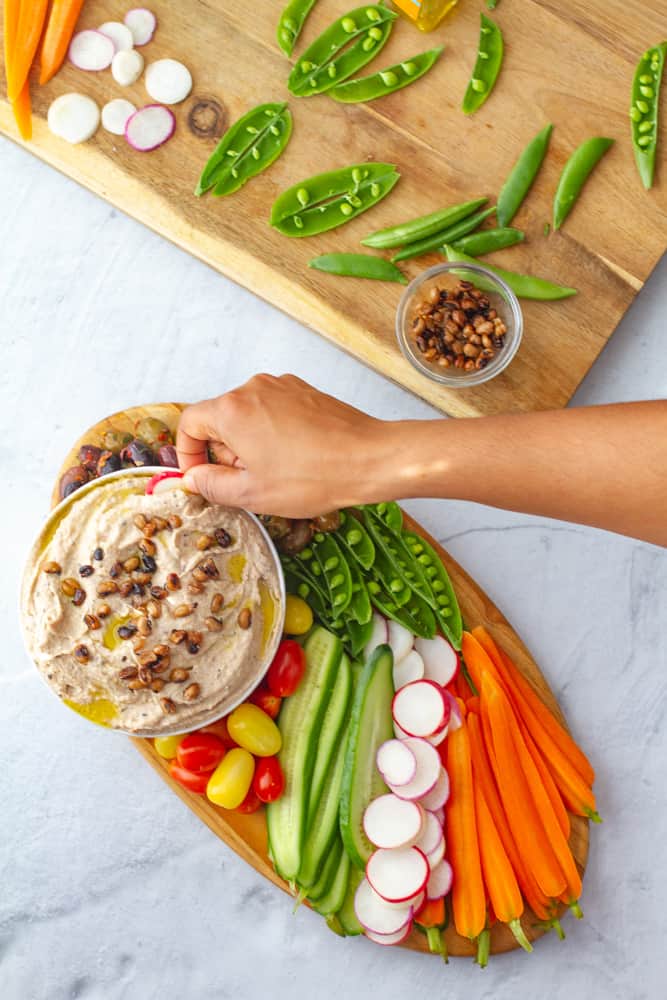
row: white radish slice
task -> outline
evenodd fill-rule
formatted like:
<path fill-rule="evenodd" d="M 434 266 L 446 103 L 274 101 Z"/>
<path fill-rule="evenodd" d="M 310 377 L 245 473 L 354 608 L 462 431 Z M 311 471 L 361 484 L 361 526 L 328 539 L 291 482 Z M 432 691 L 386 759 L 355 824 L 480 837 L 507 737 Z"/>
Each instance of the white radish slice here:
<path fill-rule="evenodd" d="M 407 628 L 392 620 L 388 621 L 388 642 L 392 650 L 395 665 L 399 664 L 408 654 L 412 650 L 414 643 L 414 636 Z"/>
<path fill-rule="evenodd" d="M 49 128 L 54 134 L 72 144 L 84 142 L 93 136 L 97 130 L 100 120 L 100 112 L 96 103 L 90 98 L 84 95 L 72 92 L 62 95 L 54 100 L 48 109 L 47 122 Z"/>
<path fill-rule="evenodd" d="M 394 662 L 393 673 L 394 688 L 396 692 L 413 681 L 420 680 L 424 678 L 424 664 L 420 655 L 413 648 L 398 664 Z"/>
<path fill-rule="evenodd" d="M 117 83 L 121 86 L 129 86 L 136 82 L 143 72 L 144 64 L 144 59 L 142 54 L 133 49 L 128 51 L 123 50 L 116 53 L 113 58 L 111 65 L 111 69 L 112 75 Z"/>
<path fill-rule="evenodd" d="M 414 778 L 417 767 L 416 757 L 407 745 L 399 739 L 392 739 L 382 744 L 377 751 L 376 760 L 377 767 L 385 782 L 397 786 L 405 785 Z"/>
<path fill-rule="evenodd" d="M 393 727 L 395 736 L 397 740 L 405 741 L 411 738 L 408 734 L 404 732 L 398 724 L 394 720 Z"/>
<path fill-rule="evenodd" d="M 387 642 L 388 636 L 388 630 L 387 621 L 378 612 L 373 612 L 371 635 L 363 651 L 365 660 L 369 659 L 371 655 L 378 646 Z"/>
<path fill-rule="evenodd" d="M 452 681 L 459 669 L 459 658 L 457 653 L 448 641 L 438 634 L 430 639 L 416 638 L 415 647 L 425 661 L 425 677 L 444 687 Z"/>
<path fill-rule="evenodd" d="M 434 747 L 438 747 L 444 740 L 448 736 L 449 726 L 447 725 L 435 734 L 426 738 Z"/>
<path fill-rule="evenodd" d="M 160 105 L 149 105 L 135 112 L 127 121 L 125 131 L 125 137 L 132 148 L 145 152 L 153 150 L 164 144 L 173 134 L 175 127 L 175 117 L 170 110 Z"/>
<path fill-rule="evenodd" d="M 426 887 L 430 870 L 425 855 L 415 847 L 388 849 L 378 849 L 372 854 L 366 866 L 366 877 L 370 885 L 380 897 L 390 903 L 402 903 L 411 899 Z M 377 931 L 379 928 L 370 928 Z"/>
<path fill-rule="evenodd" d="M 412 919 L 403 928 L 393 934 L 388 935 L 375 933 L 369 930 L 365 930 L 365 936 L 371 941 L 377 944 L 385 946 L 397 945 L 403 942 L 408 936 L 412 929 Z"/>
<path fill-rule="evenodd" d="M 68 55 L 69 59 L 77 68 L 87 71 L 100 71 L 106 68 L 111 64 L 115 51 L 115 47 L 111 38 L 96 30 L 87 29 L 74 35 L 69 46 Z"/>
<path fill-rule="evenodd" d="M 130 102 L 120 97 L 109 102 L 102 107 L 101 117 L 102 125 L 105 130 L 116 135 L 124 135 L 126 123 L 131 115 L 136 111 L 136 107 Z"/>
<path fill-rule="evenodd" d="M 447 771 L 441 766 L 437 780 L 433 788 L 426 794 L 419 799 L 420 803 L 426 810 L 433 811 L 442 808 L 446 803 L 449 798 L 450 792 L 450 784 Z"/>
<path fill-rule="evenodd" d="M 440 842 L 443 838 L 442 826 L 431 812 L 425 812 L 423 817 L 421 831 L 418 838 L 413 845 L 417 847 L 426 855 L 428 861 L 428 855 L 438 847 Z"/>
<path fill-rule="evenodd" d="M 457 700 L 450 692 L 445 690 L 444 695 L 450 706 L 450 712 L 449 729 L 453 732 L 460 728 L 462 724 L 461 711 Z"/>
<path fill-rule="evenodd" d="M 436 846 L 427 856 L 427 861 L 432 872 L 440 863 L 443 859 L 445 854 L 445 839 L 442 833 L 441 837 Z"/>
<path fill-rule="evenodd" d="M 134 46 L 134 40 L 131 31 L 126 25 L 116 21 L 108 21 L 101 25 L 97 30 L 112 40 L 116 52 L 123 51 L 130 51 Z"/>
<path fill-rule="evenodd" d="M 436 749 L 424 739 L 408 737 L 405 742 L 416 758 L 417 766 L 415 777 L 407 784 L 400 786 L 389 786 L 391 791 L 401 798 L 412 800 L 420 800 L 420 804 L 424 803 L 424 798 L 437 784 L 441 770 L 441 763 L 439 755 Z"/>
<path fill-rule="evenodd" d="M 373 845 L 379 848 L 389 849 L 412 845 L 420 836 L 424 820 L 424 811 L 417 803 L 400 799 L 391 792 L 374 799 L 367 807 L 363 816 L 363 827 L 366 835 Z"/>
<path fill-rule="evenodd" d="M 410 923 L 413 915 L 413 908 L 409 905 L 401 907 L 389 906 L 375 891 L 365 877 L 360 883 L 355 893 L 354 910 L 357 917 L 364 929 L 376 934 L 388 935 L 396 933 Z"/>
<path fill-rule="evenodd" d="M 168 105 L 180 103 L 188 96 L 192 89 L 193 82 L 190 72 L 184 64 L 172 59 L 161 59 L 148 65 L 145 75 L 145 83 L 146 89 L 153 100 Z"/>
<path fill-rule="evenodd" d="M 447 895 L 451 889 L 453 880 L 453 872 L 451 866 L 446 860 L 442 860 L 432 871 L 427 884 L 426 893 L 428 899 L 437 899 Z"/>
<path fill-rule="evenodd" d="M 449 706 L 440 688 L 431 681 L 419 680 L 407 684 L 395 694 L 392 705 L 392 716 L 400 727 L 411 736 L 426 737 L 434 734 L 448 722 Z"/>
<path fill-rule="evenodd" d="M 152 12 L 144 8 L 136 8 L 127 12 L 124 18 L 124 22 L 131 32 L 135 46 L 142 46 L 148 43 L 153 36 L 157 25 L 157 18 Z"/>
<path fill-rule="evenodd" d="M 435 816 L 441 827 L 444 827 L 445 819 L 445 812 L 443 807 L 439 807 L 438 809 L 428 810 L 430 812 Z"/>

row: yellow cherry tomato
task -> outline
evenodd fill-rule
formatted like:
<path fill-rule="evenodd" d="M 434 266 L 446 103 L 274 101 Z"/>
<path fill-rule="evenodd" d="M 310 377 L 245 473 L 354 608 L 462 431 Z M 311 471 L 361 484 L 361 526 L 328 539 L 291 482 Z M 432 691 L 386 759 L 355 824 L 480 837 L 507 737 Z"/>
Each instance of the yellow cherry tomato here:
<path fill-rule="evenodd" d="M 254 704 L 244 703 L 235 709 L 227 718 L 227 726 L 230 737 L 239 745 L 258 757 L 267 757 L 276 755 L 281 750 L 282 740 L 280 730 L 268 714 Z"/>
<path fill-rule="evenodd" d="M 170 760 L 176 757 L 178 747 L 184 738 L 184 733 L 179 735 L 160 737 L 154 738 L 154 748 L 161 757 Z"/>
<path fill-rule="evenodd" d="M 286 599 L 285 610 L 284 633 L 291 635 L 302 635 L 309 631 L 313 624 L 313 614 L 311 608 L 303 599 L 298 596 L 292 595 L 287 595 Z"/>
<path fill-rule="evenodd" d="M 227 809 L 235 809 L 243 802 L 251 786 L 254 774 L 255 762 L 251 753 L 240 747 L 236 747 L 228 751 L 209 779 L 206 791 L 206 795 L 210 801 Z"/>

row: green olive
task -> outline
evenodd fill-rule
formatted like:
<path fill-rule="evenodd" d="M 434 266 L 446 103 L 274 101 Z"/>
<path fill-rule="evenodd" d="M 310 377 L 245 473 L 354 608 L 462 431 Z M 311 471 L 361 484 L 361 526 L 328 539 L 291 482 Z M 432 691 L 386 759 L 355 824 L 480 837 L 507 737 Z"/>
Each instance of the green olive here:
<path fill-rule="evenodd" d="M 173 444 L 173 436 L 168 426 L 163 421 L 149 416 L 138 421 L 136 425 L 136 437 L 153 448 L 166 444 Z"/>

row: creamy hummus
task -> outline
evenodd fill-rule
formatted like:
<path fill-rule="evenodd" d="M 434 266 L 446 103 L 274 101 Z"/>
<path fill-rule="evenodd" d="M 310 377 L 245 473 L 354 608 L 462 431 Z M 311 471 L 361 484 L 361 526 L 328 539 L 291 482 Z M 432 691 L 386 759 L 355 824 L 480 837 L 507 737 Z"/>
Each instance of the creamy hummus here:
<path fill-rule="evenodd" d="M 212 505 L 179 489 L 150 496 L 145 495 L 146 476 L 130 474 L 102 481 L 76 499 L 47 528 L 32 555 L 24 577 L 22 597 L 23 624 L 27 647 L 44 678 L 65 703 L 93 721 L 137 735 L 187 731 L 219 717 L 241 700 L 258 682 L 280 632 L 280 581 L 273 551 L 255 521 L 242 510 Z"/>

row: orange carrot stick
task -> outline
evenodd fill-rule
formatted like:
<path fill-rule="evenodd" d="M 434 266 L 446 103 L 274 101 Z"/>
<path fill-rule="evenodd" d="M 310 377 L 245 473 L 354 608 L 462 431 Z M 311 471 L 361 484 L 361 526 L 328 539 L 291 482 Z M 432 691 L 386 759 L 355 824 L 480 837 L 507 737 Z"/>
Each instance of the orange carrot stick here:
<path fill-rule="evenodd" d="M 3 25 L 4 43 L 5 73 L 8 83 L 10 68 L 12 62 L 17 29 L 20 11 L 20 0 L 4 0 L 4 14 Z"/>
<path fill-rule="evenodd" d="M 12 103 L 12 108 L 15 120 L 19 129 L 21 136 L 25 141 L 29 141 L 32 137 L 32 120 L 31 109 L 30 88 L 29 79 L 26 79 L 23 88 L 16 101 Z"/>
<path fill-rule="evenodd" d="M 482 876 L 475 814 L 469 736 L 465 722 L 461 727 L 450 733 L 447 739 L 447 768 L 451 784 L 451 792 L 446 811 L 447 845 L 448 858 L 453 867 L 452 908 L 457 933 L 472 940 L 476 939 L 484 930 L 486 918 L 485 896 Z"/>
<path fill-rule="evenodd" d="M 10 101 L 15 102 L 18 98 L 28 77 L 33 60 L 36 53 L 44 24 L 49 0 L 21 0 L 18 19 L 16 26 L 11 56 L 7 69 L 7 92 Z"/>
<path fill-rule="evenodd" d="M 462 635 L 462 653 L 468 671 L 477 691 L 481 692 L 483 674 L 488 671 L 498 684 L 503 685 L 502 677 L 488 654 L 478 641 L 473 634 L 464 631 Z"/>
<path fill-rule="evenodd" d="M 521 734 L 534 763 L 551 804 L 564 837 L 569 838 L 571 829 L 569 816 L 563 802 L 561 795 L 547 766 L 538 748 L 535 744 L 527 729 L 520 718 L 518 718 Z"/>
<path fill-rule="evenodd" d="M 44 84 L 50 80 L 60 68 L 66 55 L 84 0 L 53 0 L 42 48 L 40 63 L 40 84 Z"/>

